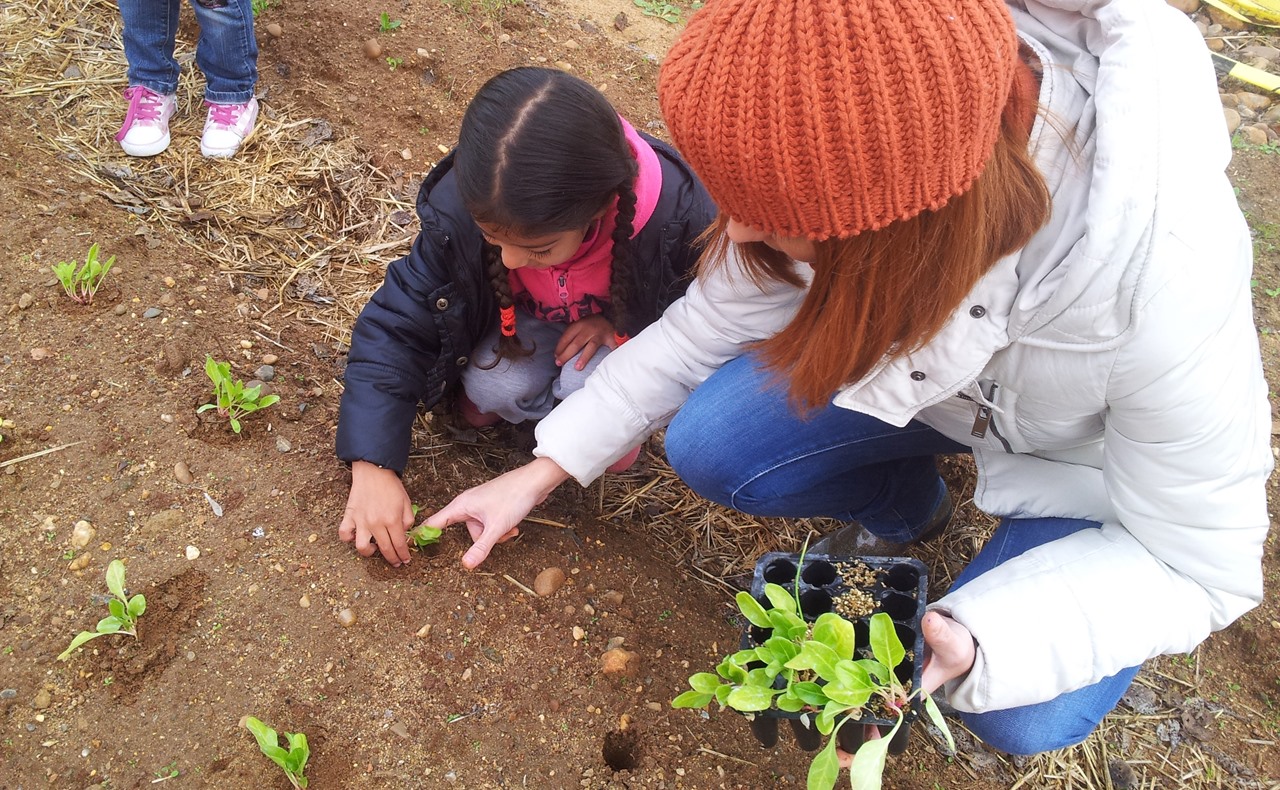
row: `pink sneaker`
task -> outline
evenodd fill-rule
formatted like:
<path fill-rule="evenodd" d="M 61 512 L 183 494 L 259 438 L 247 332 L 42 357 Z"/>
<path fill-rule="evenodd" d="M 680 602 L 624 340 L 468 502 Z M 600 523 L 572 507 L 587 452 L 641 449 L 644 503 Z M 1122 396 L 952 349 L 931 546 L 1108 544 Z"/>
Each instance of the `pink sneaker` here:
<path fill-rule="evenodd" d="M 605 469 L 607 473 L 619 473 L 627 470 L 636 462 L 642 449 L 642 444 L 634 448 Z"/>
<path fill-rule="evenodd" d="M 142 86 L 131 86 L 124 91 L 124 96 L 129 102 L 125 120 L 115 138 L 127 155 L 138 157 L 147 157 L 157 155 L 167 149 L 171 141 L 168 123 L 176 108 L 176 98 L 174 94 L 162 95 Z"/>
<path fill-rule="evenodd" d="M 233 156 L 253 133 L 258 113 L 258 101 L 251 97 L 247 102 L 239 104 L 217 104 L 205 101 L 208 112 L 201 140 L 201 152 L 205 157 L 228 158 Z"/>

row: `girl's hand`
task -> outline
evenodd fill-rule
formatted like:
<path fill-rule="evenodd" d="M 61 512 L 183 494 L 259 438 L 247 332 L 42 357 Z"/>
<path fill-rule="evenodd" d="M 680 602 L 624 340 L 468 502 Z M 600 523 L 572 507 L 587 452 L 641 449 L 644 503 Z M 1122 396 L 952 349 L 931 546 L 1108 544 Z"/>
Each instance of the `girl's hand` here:
<path fill-rule="evenodd" d="M 379 550 L 387 562 L 396 567 L 409 562 L 410 555 L 406 534 L 413 524 L 412 503 L 396 472 L 364 461 L 357 461 L 352 463 L 352 486 L 339 532 L 339 538 L 345 542 L 354 542 L 356 551 L 367 558 Z"/>
<path fill-rule="evenodd" d="M 561 367 L 581 351 L 581 355 L 574 366 L 576 370 L 583 370 L 597 350 L 602 347 L 613 349 L 617 347 L 613 325 L 601 315 L 593 315 L 571 323 L 562 335 L 555 348 L 555 362 Z"/>
<path fill-rule="evenodd" d="M 427 518 L 426 525 L 440 529 L 454 523 L 465 522 L 474 544 L 463 556 L 462 563 L 465 568 L 474 569 L 482 563 L 496 544 L 515 537 L 519 534 L 518 523 L 569 475 L 550 458 L 537 458 L 532 462 L 464 492 L 442 509 Z"/>

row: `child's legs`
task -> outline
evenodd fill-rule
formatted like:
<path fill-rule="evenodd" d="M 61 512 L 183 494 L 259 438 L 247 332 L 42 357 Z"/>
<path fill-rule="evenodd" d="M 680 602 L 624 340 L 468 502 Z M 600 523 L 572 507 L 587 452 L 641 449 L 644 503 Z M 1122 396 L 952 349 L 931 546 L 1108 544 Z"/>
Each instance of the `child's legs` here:
<path fill-rule="evenodd" d="M 117 0 L 122 20 L 122 35 L 128 67 L 127 79 L 130 86 L 142 86 L 162 96 L 176 93 L 180 68 L 173 56 L 181 0 Z"/>
<path fill-rule="evenodd" d="M 257 63 L 258 49 L 253 30 L 253 18 L 251 0 L 191 0 L 200 29 L 196 53 L 196 62 L 206 78 L 205 100 L 220 104 L 241 104 L 253 97 L 257 78 Z"/>
<path fill-rule="evenodd" d="M 666 451 L 674 471 L 701 496 L 754 515 L 799 517 L 824 516 L 859 522 L 878 537 L 897 542 L 912 540 L 925 525 L 946 492 L 934 463 L 934 454 L 964 452 L 969 449 L 917 422 L 899 429 L 869 416 L 829 405 L 803 419 L 791 409 L 786 390 L 776 386 L 750 353 L 723 366 L 694 392 L 666 430 Z"/>
<path fill-rule="evenodd" d="M 1043 703 L 977 714 L 961 713 L 965 725 L 991 746 L 1013 754 L 1032 754 L 1066 747 L 1083 741 L 1118 703 L 1120 698 L 1129 687 L 1140 667 L 1131 667 L 1089 686 L 1059 696 Z M 1004 519 L 982 550 L 958 577 L 952 589 L 960 587 L 994 567 L 1033 548 L 1081 530 L 1100 527 L 1097 522 L 1062 518 Z"/>
<path fill-rule="evenodd" d="M 559 374 L 552 386 L 553 395 L 558 400 L 562 400 L 583 387 L 588 376 L 600 365 L 611 351 L 605 347 L 599 347 L 581 371 L 577 370 L 576 365 L 582 353 L 576 355 L 561 366 Z"/>
<path fill-rule="evenodd" d="M 518 321 L 519 340 L 527 348 L 534 347 L 533 355 L 502 360 L 493 365 L 499 332 L 497 327 L 473 349 L 470 365 L 463 371 L 462 380 L 466 395 L 482 413 L 496 413 L 508 422 L 517 423 L 532 419 L 540 419 L 550 412 L 557 400 L 552 387 L 562 371 L 555 363 L 555 346 L 567 325 L 541 321 L 520 310 Z"/>

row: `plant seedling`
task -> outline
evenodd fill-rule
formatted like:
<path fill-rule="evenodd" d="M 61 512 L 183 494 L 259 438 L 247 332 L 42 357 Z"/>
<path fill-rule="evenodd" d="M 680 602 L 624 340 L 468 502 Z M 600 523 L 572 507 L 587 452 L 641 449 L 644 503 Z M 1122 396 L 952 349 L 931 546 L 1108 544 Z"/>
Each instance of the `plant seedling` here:
<path fill-rule="evenodd" d="M 641 10 L 642 15 L 654 17 L 671 24 L 676 24 L 681 21 L 683 12 L 679 6 L 664 0 L 633 0 L 635 6 Z"/>
<path fill-rule="evenodd" d="M 74 301 L 80 304 L 91 304 L 95 295 L 115 262 L 115 255 L 103 262 L 98 259 L 99 245 L 95 242 L 89 249 L 84 263 L 77 268 L 76 262 L 63 261 L 51 268 L 67 295 Z"/>
<path fill-rule="evenodd" d="M 391 71 L 395 71 L 399 66 L 403 64 L 403 58 L 393 57 L 386 57 L 386 61 Z"/>
<path fill-rule="evenodd" d="M 392 20 L 387 12 L 381 12 L 379 18 L 379 31 L 385 33 L 391 32 L 401 27 L 403 21 L 399 20 Z"/>
<path fill-rule="evenodd" d="M 306 735 L 302 733 L 285 733 L 284 737 L 288 745 L 288 749 L 281 747 L 276 731 L 255 717 L 247 716 L 243 725 L 255 736 L 261 752 L 278 765 L 285 773 L 293 788 L 307 788 L 308 780 L 304 775 L 306 764 L 309 758 L 309 749 Z"/>
<path fill-rule="evenodd" d="M 197 413 L 202 413 L 210 409 L 217 409 L 219 416 L 228 418 L 233 431 L 238 435 L 241 431 L 240 420 L 243 416 L 272 405 L 281 400 L 278 395 L 261 395 L 261 385 L 246 389 L 244 382 L 233 378 L 230 371 L 230 363 L 218 363 L 210 356 L 206 356 L 205 372 L 214 385 L 215 403 L 205 404 L 197 409 Z"/>
<path fill-rule="evenodd" d="M 442 529 L 428 526 L 424 523 L 409 531 L 408 536 L 413 547 L 421 549 L 427 546 L 438 542 L 442 534 Z M 412 505 L 411 507 L 414 516 L 416 517 L 421 508 L 417 505 Z"/>
<path fill-rule="evenodd" d="M 106 582 L 108 589 L 114 597 L 108 604 L 110 615 L 100 620 L 93 631 L 82 631 L 73 640 L 67 649 L 58 656 L 57 660 L 66 660 L 76 648 L 99 636 L 116 633 L 122 633 L 136 637 L 136 624 L 139 617 L 145 612 L 146 604 L 145 598 L 141 593 L 128 598 L 125 593 L 125 566 L 121 560 L 115 559 L 109 563 L 106 573 Z"/>
<path fill-rule="evenodd" d="M 770 606 L 768 610 L 747 591 L 739 592 L 735 599 L 744 617 L 755 627 L 769 630 L 771 636 L 758 646 L 731 654 L 715 668 L 717 674 L 697 673 L 689 678 L 690 688 L 671 702 L 673 708 L 704 708 L 715 699 L 721 706 L 749 713 L 764 711 L 776 706 L 779 710 L 813 715 L 814 725 L 822 735 L 834 736 L 842 726 L 858 726 L 864 708 L 876 699 L 898 720 L 882 738 L 866 740 L 856 753 L 850 775 L 853 790 L 879 790 L 891 740 L 902 723 L 914 697 L 922 697 L 925 710 L 954 751 L 954 740 L 936 704 L 923 689 L 908 690 L 893 672 L 906 656 L 890 615 L 877 612 L 869 621 L 871 659 L 856 657 L 854 624 L 835 612 L 822 613 L 811 625 L 804 620 L 796 598 L 779 584 L 765 584 L 764 592 Z M 837 739 L 832 736 L 810 765 L 807 785 L 810 790 L 832 790 L 838 775 Z"/>

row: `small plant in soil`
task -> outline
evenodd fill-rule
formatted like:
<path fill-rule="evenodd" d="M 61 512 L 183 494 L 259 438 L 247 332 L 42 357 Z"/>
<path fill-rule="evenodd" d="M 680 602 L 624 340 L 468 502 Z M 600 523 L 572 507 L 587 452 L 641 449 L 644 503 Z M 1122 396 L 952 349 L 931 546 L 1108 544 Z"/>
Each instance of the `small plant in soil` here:
<path fill-rule="evenodd" d="M 412 546 L 415 548 L 421 549 L 427 546 L 438 543 L 443 531 L 442 529 L 428 526 L 424 523 L 408 532 L 408 537 Z M 413 515 L 416 517 L 421 508 L 417 505 L 411 505 Z"/>
<path fill-rule="evenodd" d="M 284 738 L 288 746 L 287 750 L 280 746 L 280 740 L 276 731 L 255 717 L 249 716 L 245 718 L 244 725 L 255 737 L 262 753 L 278 765 L 285 773 L 293 788 L 307 788 L 308 780 L 304 774 L 309 755 L 309 749 L 306 735 L 302 733 L 284 733 Z"/>
<path fill-rule="evenodd" d="M 683 11 L 681 7 L 664 0 L 633 0 L 635 6 L 641 10 L 642 15 L 654 17 L 671 24 L 677 24 L 682 20 Z"/>
<path fill-rule="evenodd" d="M 106 585 L 114 598 L 108 601 L 109 615 L 98 622 L 94 631 L 82 631 L 72 641 L 68 648 L 56 658 L 65 661 L 75 649 L 89 641 L 100 636 L 119 633 L 136 637 L 136 624 L 139 617 L 145 612 L 146 606 L 145 598 L 141 593 L 128 598 L 125 593 L 125 566 L 121 560 L 117 559 L 110 562 L 106 572 Z"/>
<path fill-rule="evenodd" d="M 386 62 L 391 71 L 395 71 L 399 66 L 403 64 L 403 58 L 393 57 L 386 57 Z"/>
<path fill-rule="evenodd" d="M 880 611 L 868 620 L 870 658 L 858 656 L 854 624 L 836 612 L 824 612 L 811 623 L 805 620 L 798 599 L 780 584 L 768 583 L 763 586 L 768 609 L 747 591 L 738 592 L 736 602 L 745 619 L 769 636 L 758 645 L 727 655 L 713 673 L 697 673 L 689 678 L 691 690 L 677 696 L 671 703 L 674 708 L 704 708 L 712 702 L 752 715 L 774 709 L 800 715 L 807 727 L 811 721 L 821 735 L 831 736 L 825 748 L 815 756 L 808 774 L 808 790 L 829 790 L 834 787 L 838 773 L 837 734 L 843 726 L 861 727 L 861 720 L 885 710 L 897 722 L 883 737 L 864 741 L 855 754 L 850 779 L 853 790 L 879 790 L 891 739 L 901 726 L 914 698 L 921 697 L 927 713 L 955 751 L 950 733 L 934 701 L 921 689 L 910 689 L 894 671 L 908 657 L 890 616 Z"/>
<path fill-rule="evenodd" d="M 394 31 L 402 26 L 402 20 L 392 20 L 387 12 L 382 12 L 379 17 L 379 28 L 380 32 L 387 33 Z"/>
<path fill-rule="evenodd" d="M 99 245 L 95 242 L 89 249 L 84 263 L 77 266 L 75 261 L 64 261 L 50 267 L 69 298 L 80 304 L 90 304 L 115 262 L 115 255 L 104 261 L 99 260 Z"/>
<path fill-rule="evenodd" d="M 244 381 L 233 378 L 230 371 L 230 363 L 217 362 L 210 356 L 206 356 L 205 371 L 214 386 L 215 402 L 203 405 L 197 409 L 197 414 L 216 408 L 219 416 L 228 418 L 233 431 L 238 435 L 241 431 L 241 418 L 248 414 L 273 405 L 281 399 L 278 395 L 261 395 L 261 385 L 246 388 Z"/>

